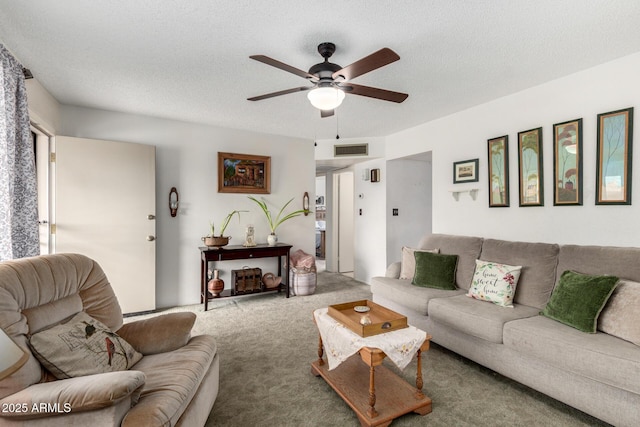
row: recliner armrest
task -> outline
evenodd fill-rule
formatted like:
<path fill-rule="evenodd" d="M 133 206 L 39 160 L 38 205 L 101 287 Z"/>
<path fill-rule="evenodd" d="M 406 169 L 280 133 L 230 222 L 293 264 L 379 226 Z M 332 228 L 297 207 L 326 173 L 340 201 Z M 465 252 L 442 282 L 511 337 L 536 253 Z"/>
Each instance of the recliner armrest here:
<path fill-rule="evenodd" d="M 401 262 L 398 261 L 393 263 L 388 266 L 385 273 L 385 277 L 390 278 L 398 279 L 400 277 L 401 267 Z"/>
<path fill-rule="evenodd" d="M 146 379 L 145 373 L 138 371 L 130 370 L 90 375 L 35 384 L 0 400 L 0 408 L 8 408 L 0 412 L 0 420 L 4 417 L 16 420 L 22 420 L 60 415 L 76 412 L 96 410 L 111 406 L 130 396 L 133 403 L 137 402 Z"/>
<path fill-rule="evenodd" d="M 172 313 L 124 324 L 116 333 L 123 338 L 137 350 L 144 355 L 148 355 L 172 351 L 182 347 L 187 344 L 191 336 L 191 331 L 196 319 L 195 313 L 189 312 L 184 312 L 180 313 Z"/>

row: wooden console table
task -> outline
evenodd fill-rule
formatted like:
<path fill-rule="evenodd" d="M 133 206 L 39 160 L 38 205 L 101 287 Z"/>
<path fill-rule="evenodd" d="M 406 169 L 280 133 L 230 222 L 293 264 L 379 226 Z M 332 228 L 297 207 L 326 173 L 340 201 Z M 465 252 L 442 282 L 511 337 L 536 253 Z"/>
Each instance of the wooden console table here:
<path fill-rule="evenodd" d="M 270 246 L 266 244 L 259 244 L 253 247 L 246 247 L 239 245 L 231 245 L 218 248 L 203 247 L 199 247 L 201 254 L 201 303 L 204 302 L 204 311 L 208 311 L 208 305 L 209 297 L 207 285 L 207 277 L 208 264 L 218 261 L 274 257 L 278 257 L 278 270 L 277 275 L 283 278 L 282 284 L 277 288 L 278 292 L 284 284 L 287 299 L 289 296 L 289 278 L 290 260 L 289 256 L 292 245 L 282 243 L 278 243 L 274 246 Z M 231 292 L 225 289 L 218 298 L 221 297 L 231 296 Z M 282 256 L 286 259 L 284 275 L 282 273 Z"/>

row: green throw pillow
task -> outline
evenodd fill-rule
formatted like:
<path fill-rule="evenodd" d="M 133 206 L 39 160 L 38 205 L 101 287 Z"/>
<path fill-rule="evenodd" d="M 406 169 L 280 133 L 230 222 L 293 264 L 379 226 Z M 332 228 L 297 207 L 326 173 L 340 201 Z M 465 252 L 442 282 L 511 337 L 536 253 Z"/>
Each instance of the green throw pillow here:
<path fill-rule="evenodd" d="M 458 256 L 415 251 L 414 254 L 416 262 L 416 269 L 412 284 L 417 286 L 441 289 L 450 290 L 455 290 L 456 286 L 455 281 Z"/>
<path fill-rule="evenodd" d="M 618 277 L 612 276 L 596 276 L 583 274 L 567 270 L 561 276 L 559 282 L 554 290 L 548 303 L 541 313 L 543 315 L 584 332 L 595 333 L 596 331 L 598 317 L 618 283 Z"/>

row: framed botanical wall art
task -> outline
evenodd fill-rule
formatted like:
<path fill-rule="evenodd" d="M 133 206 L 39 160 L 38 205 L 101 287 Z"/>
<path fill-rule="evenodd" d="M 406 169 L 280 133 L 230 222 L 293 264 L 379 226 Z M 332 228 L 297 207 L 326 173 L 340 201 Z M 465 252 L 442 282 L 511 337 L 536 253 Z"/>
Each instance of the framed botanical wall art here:
<path fill-rule="evenodd" d="M 264 156 L 241 154 L 218 152 L 218 192 L 227 193 L 270 194 L 270 157 Z"/>
<path fill-rule="evenodd" d="M 497 138 L 489 139 L 488 142 L 489 187 L 489 207 L 509 207 L 509 179 L 508 156 L 508 136 L 505 135 Z"/>
<path fill-rule="evenodd" d="M 523 207 L 530 206 L 544 206 L 543 175 L 543 164 L 542 127 L 518 133 L 518 155 L 519 177 L 519 206 Z"/>
<path fill-rule="evenodd" d="M 598 115 L 597 152 L 597 160 L 596 205 L 608 204 L 631 205 L 632 163 L 632 139 L 633 107 L 621 110 L 605 113 Z"/>
<path fill-rule="evenodd" d="M 582 205 L 582 195 L 583 191 L 582 176 L 582 119 L 577 119 L 566 122 L 555 124 L 553 128 L 554 138 L 554 205 L 558 206 L 565 205 Z"/>
<path fill-rule="evenodd" d="M 453 163 L 453 184 L 471 182 L 476 182 L 479 180 L 478 175 L 478 169 L 479 159 L 472 159 Z"/>

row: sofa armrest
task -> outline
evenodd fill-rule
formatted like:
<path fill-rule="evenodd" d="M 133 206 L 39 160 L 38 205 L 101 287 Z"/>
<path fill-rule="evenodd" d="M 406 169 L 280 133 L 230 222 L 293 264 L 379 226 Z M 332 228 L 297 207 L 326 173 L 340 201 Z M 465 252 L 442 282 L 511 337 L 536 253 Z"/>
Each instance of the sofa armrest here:
<path fill-rule="evenodd" d="M 191 330 L 196 319 L 195 313 L 189 312 L 184 312 L 180 313 L 172 313 L 124 324 L 116 333 L 128 342 L 138 351 L 144 355 L 148 355 L 172 351 L 182 347 L 187 344 L 191 336 Z"/>
<path fill-rule="evenodd" d="M 390 278 L 398 279 L 400 277 L 401 267 L 401 262 L 398 261 L 393 263 L 388 266 L 385 273 L 385 277 Z"/>
<path fill-rule="evenodd" d="M 46 417 L 84 411 L 98 410 L 115 404 L 127 397 L 131 397 L 133 404 L 138 401 L 141 390 L 145 383 L 146 377 L 143 372 L 131 370 L 105 373 L 78 377 L 35 384 L 0 400 L 0 408 L 7 408 L 0 412 L 0 425 L 2 417 L 18 420 Z"/>

